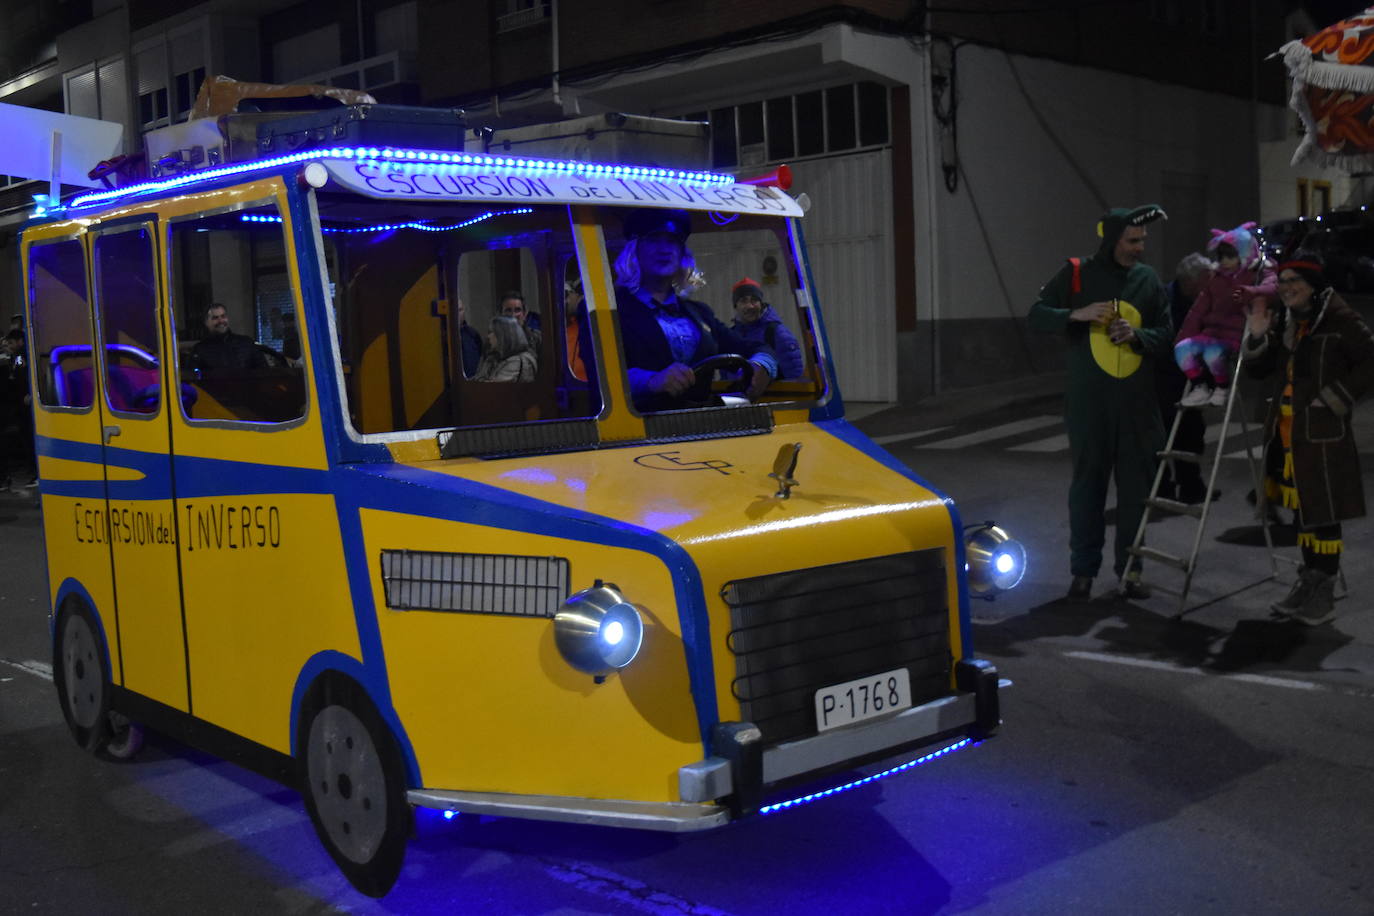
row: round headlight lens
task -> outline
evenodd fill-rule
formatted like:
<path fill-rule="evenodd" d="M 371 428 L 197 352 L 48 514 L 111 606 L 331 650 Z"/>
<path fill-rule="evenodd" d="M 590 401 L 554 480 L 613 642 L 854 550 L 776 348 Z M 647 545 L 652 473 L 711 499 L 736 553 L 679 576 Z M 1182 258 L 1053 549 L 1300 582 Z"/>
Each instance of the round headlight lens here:
<path fill-rule="evenodd" d="M 1024 575 L 1026 566 L 1026 551 L 1020 543 L 1010 538 L 1004 530 L 989 522 L 974 528 L 966 533 L 966 564 L 969 590 L 973 595 L 987 596 L 1013 588 L 1019 583 Z"/>
<path fill-rule="evenodd" d="M 634 660 L 641 648 L 643 637 L 642 617 L 637 606 L 627 601 L 615 587 L 599 584 L 568 597 L 554 619 L 555 642 L 560 653 L 571 666 L 580 671 L 599 676 L 624 667 Z"/>

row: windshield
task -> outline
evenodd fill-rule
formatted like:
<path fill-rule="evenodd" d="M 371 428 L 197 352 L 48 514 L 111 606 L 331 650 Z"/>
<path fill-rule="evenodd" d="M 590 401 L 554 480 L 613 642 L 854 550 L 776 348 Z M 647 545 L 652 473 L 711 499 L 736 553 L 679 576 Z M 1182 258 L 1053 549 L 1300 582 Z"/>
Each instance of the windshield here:
<path fill-rule="evenodd" d="M 360 435 L 550 423 L 584 427 L 573 442 L 562 438 L 553 448 L 597 442 L 594 424 L 606 403 L 625 403 L 622 390 L 640 414 L 747 403 L 746 395 L 770 404 L 819 397 L 815 332 L 783 218 L 602 208 L 580 212 L 597 214 L 608 248 L 579 258 L 568 206 L 376 200 L 324 191 L 318 197 L 324 252 L 335 315 L 350 421 Z M 665 298 L 660 278 L 623 268 L 630 261 L 639 266 L 627 218 L 644 212 L 680 214 L 687 223 L 683 255 L 693 266 Z M 690 369 L 707 356 L 735 356 L 693 374 L 694 390 L 668 396 L 652 390 L 647 377 L 661 371 L 664 355 Z M 689 308 L 677 330 L 644 324 L 645 301 Z M 582 277 L 583 263 L 612 263 L 615 302 Z M 612 379 L 603 372 L 605 346 L 624 347 L 618 363 L 627 368 Z M 758 365 L 765 368 L 762 391 L 744 392 Z M 599 326 L 595 314 L 617 319 Z"/>

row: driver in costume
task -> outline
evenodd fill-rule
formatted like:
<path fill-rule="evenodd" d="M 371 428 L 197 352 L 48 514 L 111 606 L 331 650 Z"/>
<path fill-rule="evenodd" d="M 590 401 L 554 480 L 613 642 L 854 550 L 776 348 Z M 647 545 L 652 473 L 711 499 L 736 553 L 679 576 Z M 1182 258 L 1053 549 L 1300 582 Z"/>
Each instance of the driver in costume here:
<path fill-rule="evenodd" d="M 615 262 L 617 308 L 632 398 L 637 409 L 644 412 L 699 406 L 709 395 L 701 390 L 709 378 L 700 383 L 692 367 L 713 356 L 735 354 L 749 360 L 749 377 L 745 394 L 751 401 L 757 398 L 777 374 L 777 362 L 771 349 L 761 342 L 752 342 L 738 335 L 717 318 L 709 306 L 687 296 L 701 281 L 686 240 L 690 232 L 690 218 L 684 210 L 632 210 L 625 222 L 626 245 Z"/>
<path fill-rule="evenodd" d="M 1147 223 L 1167 216 L 1158 205 L 1145 205 L 1134 209 L 1112 209 L 1097 225 L 1102 241 L 1097 253 L 1087 260 L 1071 259 L 1043 287 L 1029 314 L 1029 324 L 1034 330 L 1065 334 L 1068 346 L 1065 415 L 1072 459 L 1072 481 L 1069 494 L 1071 585 L 1066 598 L 1073 602 L 1090 600 L 1105 541 L 1105 505 L 1109 482 L 1115 477 L 1117 500 L 1114 571 L 1119 578 L 1126 573 L 1121 594 L 1132 599 L 1148 598 L 1149 590 L 1139 579 L 1139 561 L 1130 562 L 1128 551 L 1136 535 L 1155 471 L 1157 451 L 1163 446 L 1164 433 L 1154 389 L 1153 360 L 1170 360 L 1174 332 L 1164 290 L 1153 268 L 1141 263 Z"/>

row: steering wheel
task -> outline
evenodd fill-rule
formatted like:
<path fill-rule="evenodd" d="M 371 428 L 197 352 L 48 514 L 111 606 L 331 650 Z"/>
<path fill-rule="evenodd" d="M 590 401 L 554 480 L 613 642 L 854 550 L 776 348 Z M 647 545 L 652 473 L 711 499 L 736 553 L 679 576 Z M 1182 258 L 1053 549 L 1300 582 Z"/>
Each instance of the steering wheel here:
<path fill-rule="evenodd" d="M 754 365 L 742 355 L 733 353 L 724 353 L 708 357 L 691 367 L 695 375 L 694 384 L 683 396 L 698 401 L 705 401 L 711 398 L 711 383 L 717 371 L 740 371 L 741 377 L 728 388 L 729 393 L 745 391 L 753 380 Z"/>

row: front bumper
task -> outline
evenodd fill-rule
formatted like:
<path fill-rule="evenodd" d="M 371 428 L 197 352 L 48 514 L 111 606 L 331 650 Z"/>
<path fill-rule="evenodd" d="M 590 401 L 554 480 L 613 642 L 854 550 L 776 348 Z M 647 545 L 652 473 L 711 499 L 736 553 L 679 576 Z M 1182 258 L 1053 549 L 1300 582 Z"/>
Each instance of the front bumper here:
<path fill-rule="evenodd" d="M 890 749 L 909 748 L 927 744 L 943 736 L 965 733 L 980 738 L 992 733 L 1000 722 L 997 668 L 986 661 L 973 659 L 956 664 L 956 684 L 960 692 L 915 706 L 896 715 L 762 748 L 760 731 L 748 723 L 722 723 L 716 726 L 713 744 L 714 756 L 679 769 L 679 795 L 686 803 L 728 798 L 733 817 L 754 814 L 765 791 L 809 774 L 821 774 L 851 762 L 874 759 Z"/>
<path fill-rule="evenodd" d="M 960 692 L 910 708 L 892 716 L 762 748 L 760 731 L 750 723 L 720 723 L 713 734 L 715 755 L 679 769 L 680 802 L 666 803 L 426 789 L 408 790 L 410 804 L 447 811 L 674 832 L 693 832 L 721 826 L 731 820 L 756 813 L 764 793 L 782 784 L 883 755 L 889 749 L 915 748 L 949 735 L 966 734 L 979 738 L 992 733 L 999 723 L 998 674 L 994 666 L 978 659 L 956 664 L 956 684 Z"/>

